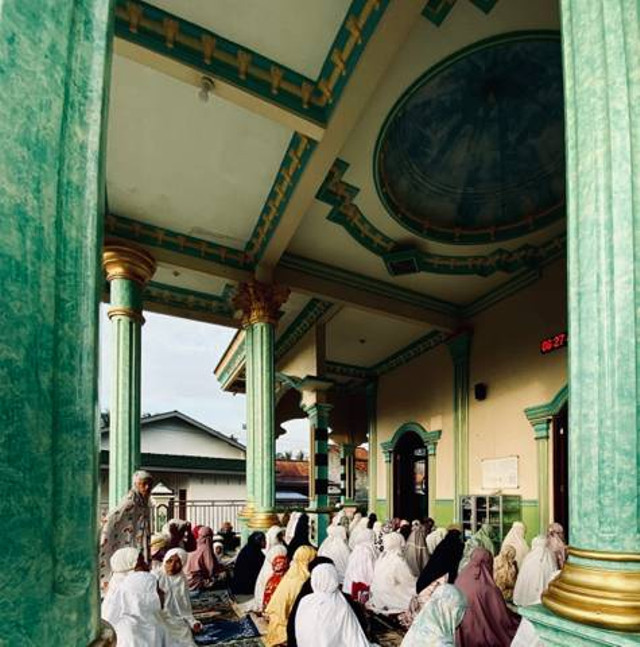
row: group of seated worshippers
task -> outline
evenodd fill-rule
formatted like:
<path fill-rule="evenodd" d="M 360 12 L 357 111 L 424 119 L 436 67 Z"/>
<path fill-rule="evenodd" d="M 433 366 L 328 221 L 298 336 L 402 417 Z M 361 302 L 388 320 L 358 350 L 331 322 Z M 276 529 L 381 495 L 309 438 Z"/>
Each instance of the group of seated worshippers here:
<path fill-rule="evenodd" d="M 161 533 L 151 535 L 151 522 L 150 496 L 153 482 L 151 474 L 140 470 L 133 475 L 132 488 L 115 509 L 109 512 L 104 521 L 101 535 L 99 556 L 102 603 L 102 617 L 114 627 L 118 646 L 180 647 L 195 646 L 194 635 L 202 629 L 193 616 L 191 598 L 203 590 L 226 585 L 229 574 L 223 536 L 215 536 L 211 528 L 206 526 L 192 527 L 188 521 L 172 519 L 163 528 Z M 225 529 L 229 535 L 229 524 Z"/>

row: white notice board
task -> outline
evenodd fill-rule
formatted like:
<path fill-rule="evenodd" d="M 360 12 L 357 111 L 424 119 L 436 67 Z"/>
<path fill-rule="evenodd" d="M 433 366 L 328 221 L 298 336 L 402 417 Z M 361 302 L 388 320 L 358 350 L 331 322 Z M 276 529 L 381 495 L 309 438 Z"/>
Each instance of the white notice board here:
<path fill-rule="evenodd" d="M 482 459 L 482 489 L 487 490 L 492 490 L 514 489 L 518 488 L 518 456 L 507 456 L 509 457 L 486 459 Z"/>

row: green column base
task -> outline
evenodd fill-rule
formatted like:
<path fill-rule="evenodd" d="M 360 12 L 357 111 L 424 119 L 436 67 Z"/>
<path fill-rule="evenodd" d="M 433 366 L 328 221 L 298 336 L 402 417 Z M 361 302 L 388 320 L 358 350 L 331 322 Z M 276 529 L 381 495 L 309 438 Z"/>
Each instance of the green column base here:
<path fill-rule="evenodd" d="M 623 647 L 640 645 L 640 634 L 615 632 L 573 622 L 556 615 L 541 605 L 519 609 L 519 613 L 533 623 L 537 632 L 545 645 L 563 647 L 587 647 L 600 646 Z"/>

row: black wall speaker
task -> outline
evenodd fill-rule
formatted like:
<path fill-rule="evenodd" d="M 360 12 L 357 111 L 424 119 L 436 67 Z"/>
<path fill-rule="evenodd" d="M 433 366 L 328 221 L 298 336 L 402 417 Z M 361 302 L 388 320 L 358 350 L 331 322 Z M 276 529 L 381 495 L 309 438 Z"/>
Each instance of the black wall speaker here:
<path fill-rule="evenodd" d="M 487 396 L 487 385 L 483 383 L 478 383 L 474 385 L 474 391 L 475 399 L 479 401 L 485 400 Z"/>

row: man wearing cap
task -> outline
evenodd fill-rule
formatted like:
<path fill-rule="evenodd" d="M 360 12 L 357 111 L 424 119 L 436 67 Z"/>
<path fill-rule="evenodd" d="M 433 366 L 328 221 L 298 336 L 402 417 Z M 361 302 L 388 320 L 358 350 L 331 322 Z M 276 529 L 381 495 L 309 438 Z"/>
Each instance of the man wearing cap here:
<path fill-rule="evenodd" d="M 151 535 L 151 518 L 150 497 L 152 486 L 152 476 L 148 472 L 140 470 L 134 473 L 132 481 L 132 488 L 125 496 L 117 507 L 108 514 L 103 525 L 101 534 L 99 560 L 101 592 L 106 592 L 111 575 L 110 558 L 116 550 L 126 547 L 133 547 L 138 549 L 142 555 L 145 563 L 149 567 L 151 559 L 150 543 Z"/>

